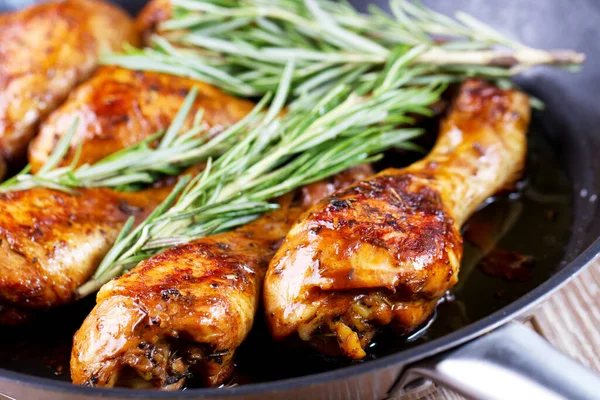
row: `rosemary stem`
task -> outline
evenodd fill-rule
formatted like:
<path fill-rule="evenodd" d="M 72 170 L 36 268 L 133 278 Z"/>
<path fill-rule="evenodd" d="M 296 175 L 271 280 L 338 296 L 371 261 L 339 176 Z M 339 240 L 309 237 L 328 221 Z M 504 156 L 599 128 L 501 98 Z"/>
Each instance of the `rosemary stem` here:
<path fill-rule="evenodd" d="M 428 50 L 417 57 L 413 63 L 418 64 L 447 65 L 485 65 L 507 67 L 511 67 L 522 64 L 527 66 L 540 65 L 561 65 L 580 64 L 585 61 L 585 55 L 569 50 L 555 50 L 551 51 L 532 49 L 521 49 L 513 51 L 498 50 L 476 51 L 450 51 L 435 47 Z"/>

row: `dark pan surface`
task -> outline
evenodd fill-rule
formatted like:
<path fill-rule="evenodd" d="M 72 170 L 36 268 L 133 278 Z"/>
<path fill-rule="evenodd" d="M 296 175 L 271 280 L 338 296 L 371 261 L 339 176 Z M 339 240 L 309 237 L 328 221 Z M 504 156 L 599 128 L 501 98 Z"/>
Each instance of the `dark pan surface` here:
<path fill-rule="evenodd" d="M 600 147 L 600 110 L 595 102 L 600 89 L 600 60 L 596 47 L 600 40 L 600 5 L 593 0 L 579 0 L 480 2 L 473 0 L 425 2 L 448 14 L 457 9 L 465 10 L 527 44 L 544 48 L 572 48 L 587 53 L 588 57 L 584 71 L 576 75 L 544 68 L 536 69 L 519 78 L 519 83 L 546 103 L 546 111 L 535 112 L 530 135 L 530 153 L 526 186 L 517 194 L 499 197 L 480 211 L 475 218 L 496 227 L 509 216 L 516 216 L 513 226 L 496 247 L 535 257 L 535 265 L 523 272 L 532 274 L 530 278 L 509 280 L 491 277 L 475 267 L 450 299 L 439 307 L 438 315 L 430 327 L 409 340 L 394 338 L 381 338 L 372 349 L 373 359 L 356 366 L 340 369 L 340 364 L 314 355 L 273 345 L 260 324 L 240 352 L 240 382 L 264 382 L 332 371 L 297 379 L 281 381 L 267 386 L 259 383 L 223 390 L 219 394 L 237 394 L 302 385 L 361 374 L 392 364 L 420 358 L 469 339 L 520 313 L 564 282 L 587 263 L 599 250 L 600 224 L 592 223 L 599 215 L 597 195 L 600 191 L 600 158 L 597 154 Z M 6 329 L 0 333 L 0 368 L 35 376 L 68 381 L 68 357 L 71 336 L 93 303 L 89 301 L 47 315 L 36 325 L 12 330 Z M 19 7 L 35 1 L 0 0 L 0 9 Z M 144 0 L 121 0 L 133 12 Z M 477 251 L 472 246 L 466 256 L 464 266 L 475 259 Z M 65 391 L 89 390 L 59 384 Z M 388 162 L 399 165 L 399 156 L 389 155 Z M 146 397 L 160 397 L 166 394 L 143 392 Z M 182 396 L 198 394 L 196 390 L 187 390 Z M 6 371 L 8 375 L 23 379 L 27 377 Z M 50 384 L 50 381 L 37 379 L 38 384 Z M 368 2 L 354 1 L 362 8 Z"/>

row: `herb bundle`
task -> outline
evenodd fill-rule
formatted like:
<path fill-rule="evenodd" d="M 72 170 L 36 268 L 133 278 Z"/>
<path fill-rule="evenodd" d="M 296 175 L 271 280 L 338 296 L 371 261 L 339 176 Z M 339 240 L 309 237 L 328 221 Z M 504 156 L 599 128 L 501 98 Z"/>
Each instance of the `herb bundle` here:
<path fill-rule="evenodd" d="M 113 247 L 104 259 L 93 278 L 78 290 L 80 297 L 90 294 L 112 278 L 166 248 L 244 224 L 255 219 L 263 213 L 276 207 L 269 200 L 304 185 L 328 177 L 358 164 L 371 162 L 381 158 L 380 152 L 392 147 L 418 149 L 415 145 L 407 141 L 420 133 L 419 129 L 398 127 L 413 122 L 411 115 L 429 115 L 431 106 L 445 89 L 445 85 L 433 85 L 417 88 L 402 87 L 404 71 L 401 67 L 389 77 L 390 82 L 377 88 L 370 96 L 361 96 L 348 85 L 339 84 L 309 109 L 292 110 L 282 118 L 278 116 L 290 92 L 294 71 L 292 62 L 286 65 L 279 89 L 269 109 L 258 123 L 244 128 L 239 141 L 215 161 L 209 160 L 205 170 L 193 178 L 188 176 L 181 179 L 168 198 L 137 228 L 132 229 L 133 219 L 128 222 Z"/>
<path fill-rule="evenodd" d="M 346 2 L 329 0 L 170 0 L 173 7 L 172 18 L 160 24 L 152 40 L 152 47 L 141 50 L 129 47 L 124 54 L 112 54 L 104 57 L 101 62 L 133 69 L 158 71 L 207 81 L 239 96 L 253 97 L 275 90 L 287 61 L 296 59 L 297 67 L 292 78 L 292 99 L 301 99 L 297 104 L 309 107 L 339 83 L 351 84 L 364 93 L 379 85 L 398 54 L 406 54 L 420 73 L 405 77 L 409 83 L 417 85 L 432 82 L 455 82 L 473 76 L 496 80 L 505 85 L 511 84 L 507 78 L 534 65 L 547 64 L 572 67 L 583 62 L 583 55 L 568 51 L 549 52 L 531 48 L 511 40 L 469 15 L 459 12 L 453 19 L 406 0 L 390 0 L 391 15 L 372 5 L 369 14 L 362 14 Z"/>

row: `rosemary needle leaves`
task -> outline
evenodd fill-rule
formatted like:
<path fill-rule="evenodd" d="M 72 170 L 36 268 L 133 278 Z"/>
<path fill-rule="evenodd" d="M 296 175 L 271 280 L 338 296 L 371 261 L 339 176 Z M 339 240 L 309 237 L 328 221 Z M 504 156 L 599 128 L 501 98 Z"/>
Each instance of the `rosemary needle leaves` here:
<path fill-rule="evenodd" d="M 69 166 L 58 166 L 66 154 L 74 137 L 78 121 L 75 121 L 68 132 L 61 138 L 48 160 L 36 174 L 30 174 L 30 166 L 0 185 L 0 192 L 23 190 L 39 187 L 44 187 L 76 194 L 73 188 L 94 187 L 109 187 L 124 191 L 139 190 L 165 176 L 178 174 L 186 168 L 222 153 L 231 146 L 242 130 L 259 120 L 260 114 L 271 96 L 267 94 L 245 118 L 213 138 L 204 130 L 202 122 L 202 109 L 195 115 L 190 129 L 183 129 L 197 95 L 197 88 L 192 88 L 168 129 L 150 136 L 141 142 L 108 156 L 92 165 L 86 164 L 77 167 L 80 146 Z M 157 146 L 152 144 L 158 140 Z"/>
<path fill-rule="evenodd" d="M 168 247 L 184 243 L 210 234 L 227 230 L 251 221 L 263 213 L 276 207 L 269 200 L 304 185 L 327 177 L 359 164 L 371 162 L 380 158 L 380 152 L 392 147 L 417 148 L 409 140 L 420 133 L 419 129 L 398 127 L 413 123 L 411 115 L 430 115 L 430 105 L 438 100 L 446 85 L 432 85 L 415 88 L 403 86 L 406 66 L 410 60 L 405 59 L 404 66 L 389 72 L 388 79 L 367 96 L 361 96 L 348 85 L 340 84 L 325 94 L 321 100 L 309 109 L 292 109 L 284 117 L 278 117 L 290 92 L 294 74 L 293 61 L 286 65 L 282 77 L 282 81 L 269 109 L 258 123 L 244 128 L 241 140 L 214 161 L 209 159 L 205 170 L 197 176 L 182 178 L 170 195 L 138 228 L 132 229 L 132 220 L 128 223 L 90 281 L 78 289 L 78 295 L 83 296 L 92 293 L 112 278 Z"/>
<path fill-rule="evenodd" d="M 101 62 L 133 69 L 158 71 L 207 81 L 237 95 L 247 97 L 258 96 L 275 90 L 288 60 L 295 59 L 297 67 L 292 78 L 292 99 L 305 98 L 299 105 L 311 106 L 324 94 L 341 83 L 349 83 L 365 88 L 376 86 L 386 65 L 400 53 L 411 53 L 413 66 L 426 72 L 411 77 L 410 84 L 422 84 L 436 81 L 453 82 L 476 76 L 500 81 L 505 85 L 511 83 L 507 78 L 534 65 L 549 64 L 565 67 L 572 67 L 582 63 L 585 56 L 571 51 L 542 51 L 525 46 L 510 39 L 469 15 L 458 12 L 455 20 L 408 0 L 390 0 L 391 15 L 372 5 L 369 14 L 361 14 L 347 2 L 330 0 L 170 0 L 173 7 L 172 17 L 158 26 L 158 34 L 153 36 L 152 47 L 141 50 L 129 47 L 124 54 L 112 54 L 104 57 Z"/>

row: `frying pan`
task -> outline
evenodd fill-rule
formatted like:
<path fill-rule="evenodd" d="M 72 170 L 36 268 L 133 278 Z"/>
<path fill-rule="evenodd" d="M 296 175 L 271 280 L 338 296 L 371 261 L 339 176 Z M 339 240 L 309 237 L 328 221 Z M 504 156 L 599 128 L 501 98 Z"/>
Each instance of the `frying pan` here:
<path fill-rule="evenodd" d="M 535 253 L 538 262 L 525 281 L 511 282 L 486 276 L 477 268 L 462 278 L 461 288 L 439 308 L 436 319 L 429 328 L 409 338 L 385 338 L 372 349 L 373 356 L 365 362 L 342 365 L 299 352 L 289 352 L 261 338 L 261 325 L 240 351 L 246 367 L 260 377 L 249 384 L 217 389 L 190 389 L 174 393 L 120 389 L 98 389 L 70 385 L 67 377 L 51 379 L 53 372 L 39 367 L 42 356 L 31 343 L 33 355 L 0 360 L 0 392 L 13 399 L 208 399 L 243 398 L 248 399 L 303 398 L 317 399 L 386 398 L 417 390 L 426 379 L 438 381 L 470 397 L 485 399 L 551 398 L 600 399 L 600 379 L 593 373 L 556 351 L 535 333 L 512 321 L 525 319 L 542 301 L 588 265 L 600 252 L 600 162 L 600 109 L 597 104 L 600 87 L 600 56 L 597 47 L 600 42 L 600 3 L 594 0 L 507 0 L 501 1 L 456 0 L 424 2 L 447 15 L 461 9 L 529 45 L 542 48 L 571 48 L 587 54 L 587 60 L 583 72 L 576 74 L 539 67 L 517 78 L 517 83 L 545 103 L 545 111 L 534 113 L 530 136 L 529 185 L 517 198 L 500 199 L 482 210 L 478 218 L 497 215 L 511 220 L 512 225 L 502 227 L 508 234 L 497 244 L 510 249 Z M 14 348 L 15 336 L 51 337 L 67 319 L 75 320 L 67 330 L 81 322 L 77 314 L 90 308 L 88 303 L 62 312 L 62 318 L 50 313 L 37 327 L 24 327 L 22 332 L 8 328 L 0 333 L 0 344 Z M 0 0 L 1 11 L 32 5 L 37 0 Z M 145 0 L 115 0 L 134 14 L 145 4 Z M 366 9 L 369 1 L 353 1 L 358 8 Z M 385 1 L 377 1 L 385 8 Z"/>

